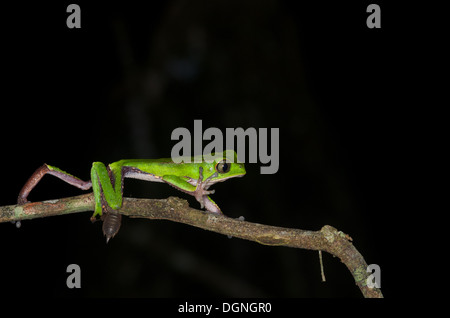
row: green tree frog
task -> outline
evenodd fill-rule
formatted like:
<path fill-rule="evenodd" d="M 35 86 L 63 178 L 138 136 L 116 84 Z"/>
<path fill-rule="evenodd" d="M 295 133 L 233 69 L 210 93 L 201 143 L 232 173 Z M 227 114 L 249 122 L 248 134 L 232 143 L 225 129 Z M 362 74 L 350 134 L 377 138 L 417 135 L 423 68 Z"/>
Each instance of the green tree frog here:
<path fill-rule="evenodd" d="M 46 173 L 52 175 L 70 184 L 83 190 L 93 189 L 95 201 L 95 209 L 91 220 L 95 221 L 98 215 L 104 220 L 103 231 L 108 240 L 116 235 L 120 227 L 121 215 L 110 210 L 118 209 L 122 206 L 123 198 L 123 184 L 124 178 L 131 178 L 149 181 L 166 183 L 179 190 L 194 196 L 201 206 L 210 212 L 220 214 L 222 213 L 217 204 L 208 196 L 214 193 L 214 190 L 207 190 L 216 183 L 222 182 L 231 178 L 244 176 L 246 172 L 244 163 L 237 161 L 237 154 L 231 150 L 227 150 L 221 153 L 216 153 L 211 155 L 214 160 L 204 160 L 202 156 L 196 156 L 182 162 L 170 158 L 160 159 L 125 159 L 106 165 L 100 162 L 94 162 L 91 169 L 91 180 L 84 181 L 56 167 L 45 164 L 36 170 L 23 187 L 18 196 L 18 204 L 24 204 L 29 202 L 27 198 L 30 192 Z"/>

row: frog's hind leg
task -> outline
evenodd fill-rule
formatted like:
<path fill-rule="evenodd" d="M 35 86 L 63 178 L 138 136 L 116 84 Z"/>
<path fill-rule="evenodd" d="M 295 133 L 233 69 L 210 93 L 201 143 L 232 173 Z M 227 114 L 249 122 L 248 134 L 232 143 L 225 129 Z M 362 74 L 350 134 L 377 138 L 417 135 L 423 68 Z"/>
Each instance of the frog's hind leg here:
<path fill-rule="evenodd" d="M 90 180 L 88 181 L 84 181 L 56 167 L 44 164 L 35 171 L 32 175 L 27 181 L 23 187 L 20 192 L 17 200 L 18 204 L 24 204 L 28 202 L 27 198 L 32 189 L 37 185 L 44 175 L 49 174 L 54 176 L 74 186 L 83 190 L 87 190 L 91 188 L 92 184 Z"/>
<path fill-rule="evenodd" d="M 113 209 L 119 209 L 122 205 L 122 189 L 123 179 L 121 171 L 123 167 L 119 167 L 112 169 L 110 166 L 106 167 L 102 162 L 94 162 L 92 166 L 91 173 L 92 186 L 95 200 L 95 208 L 94 213 L 91 219 L 95 219 L 97 215 L 102 216 L 102 209 L 106 209 L 106 204 Z"/>

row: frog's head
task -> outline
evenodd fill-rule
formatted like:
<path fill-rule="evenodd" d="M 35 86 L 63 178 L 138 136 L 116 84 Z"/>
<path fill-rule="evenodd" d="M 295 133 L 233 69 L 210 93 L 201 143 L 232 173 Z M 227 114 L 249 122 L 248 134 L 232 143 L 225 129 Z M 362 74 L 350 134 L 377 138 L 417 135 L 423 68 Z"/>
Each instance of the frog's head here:
<path fill-rule="evenodd" d="M 221 182 L 231 178 L 245 176 L 246 172 L 244 164 L 238 160 L 236 152 L 232 150 L 227 150 L 220 153 L 215 153 L 211 154 L 211 158 L 215 158 L 213 160 L 215 172 L 217 172 L 217 177 L 213 178 L 212 183 Z"/>

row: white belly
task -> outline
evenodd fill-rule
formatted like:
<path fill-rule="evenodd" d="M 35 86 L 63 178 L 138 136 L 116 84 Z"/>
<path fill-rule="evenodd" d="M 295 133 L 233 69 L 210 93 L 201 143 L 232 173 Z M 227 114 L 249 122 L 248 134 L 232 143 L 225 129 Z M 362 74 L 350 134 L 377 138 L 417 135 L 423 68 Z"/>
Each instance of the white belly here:
<path fill-rule="evenodd" d="M 136 172 L 132 172 L 132 171 L 127 173 L 123 176 L 126 178 L 130 178 L 142 180 L 146 181 L 157 182 L 163 182 L 163 180 L 159 177 L 152 174 L 142 173 Z"/>

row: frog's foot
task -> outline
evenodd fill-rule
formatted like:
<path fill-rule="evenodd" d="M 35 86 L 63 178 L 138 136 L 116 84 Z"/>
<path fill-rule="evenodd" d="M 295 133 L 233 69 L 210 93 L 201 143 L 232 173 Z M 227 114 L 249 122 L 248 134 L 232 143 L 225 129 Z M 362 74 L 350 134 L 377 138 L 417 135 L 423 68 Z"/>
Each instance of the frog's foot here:
<path fill-rule="evenodd" d="M 199 177 L 197 183 L 196 189 L 194 192 L 194 196 L 196 199 L 200 204 L 202 209 L 205 207 L 205 201 L 207 196 L 214 193 L 216 191 L 212 190 L 208 190 L 208 189 L 211 185 L 210 183 L 212 179 L 217 177 L 218 173 L 216 172 L 212 175 L 203 181 L 203 167 L 199 167 Z"/>
<path fill-rule="evenodd" d="M 222 213 L 220 209 L 217 205 L 210 197 L 206 196 L 203 197 L 203 202 L 206 209 L 208 211 L 212 213 L 221 215 Z"/>

